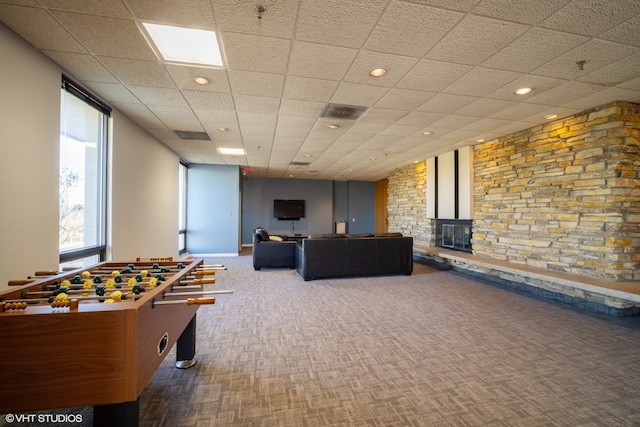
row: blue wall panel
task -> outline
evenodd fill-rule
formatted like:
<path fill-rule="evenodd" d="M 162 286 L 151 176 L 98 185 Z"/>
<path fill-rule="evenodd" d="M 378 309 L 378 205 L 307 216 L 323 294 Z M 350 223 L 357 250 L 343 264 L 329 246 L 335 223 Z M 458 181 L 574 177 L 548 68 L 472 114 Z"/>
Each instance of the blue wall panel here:
<path fill-rule="evenodd" d="M 193 254 L 227 254 L 238 253 L 240 246 L 240 196 L 240 171 L 238 166 L 191 164 L 188 169 L 187 214 L 187 250 Z"/>

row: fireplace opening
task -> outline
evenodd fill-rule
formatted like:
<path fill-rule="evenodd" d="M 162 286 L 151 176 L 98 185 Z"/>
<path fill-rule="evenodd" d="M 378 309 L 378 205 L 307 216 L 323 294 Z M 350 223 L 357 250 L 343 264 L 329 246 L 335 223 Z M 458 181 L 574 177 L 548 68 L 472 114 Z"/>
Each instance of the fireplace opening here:
<path fill-rule="evenodd" d="M 472 220 L 441 219 L 436 219 L 436 246 L 468 252 L 472 252 L 471 242 L 472 234 Z"/>

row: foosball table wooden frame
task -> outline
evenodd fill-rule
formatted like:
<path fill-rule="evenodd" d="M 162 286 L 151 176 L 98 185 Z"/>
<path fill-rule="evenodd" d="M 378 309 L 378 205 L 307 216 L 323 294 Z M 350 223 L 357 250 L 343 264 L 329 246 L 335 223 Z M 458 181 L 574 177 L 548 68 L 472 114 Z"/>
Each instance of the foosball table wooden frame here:
<path fill-rule="evenodd" d="M 206 270 L 201 259 L 183 263 L 178 270 L 176 261 L 163 261 L 158 264 L 165 268 L 156 287 L 146 287 L 140 294 L 117 303 L 104 303 L 104 297 L 78 297 L 79 304 L 61 307 L 31 300 L 46 294 L 41 289 L 51 289 L 80 274 L 80 270 L 50 276 L 0 293 L 3 301 L 26 301 L 27 307 L 11 306 L 9 302 L 0 302 L 0 367 L 3 377 L 0 383 L 0 413 L 4 414 L 89 406 L 94 406 L 94 426 L 137 426 L 140 395 L 173 345 L 176 345 L 176 367 L 190 367 L 194 362 L 196 335 L 196 313 L 200 303 L 214 303 L 214 298 L 178 299 L 185 295 L 203 295 L 201 282 L 210 283 L 216 279 L 202 279 L 205 274 L 212 275 L 216 271 Z M 103 262 L 83 271 L 92 274 L 117 272 L 133 262 Z M 149 262 L 147 274 L 156 274 Z M 121 292 L 129 292 L 123 283 Z M 224 294 L 232 291 L 217 291 Z"/>

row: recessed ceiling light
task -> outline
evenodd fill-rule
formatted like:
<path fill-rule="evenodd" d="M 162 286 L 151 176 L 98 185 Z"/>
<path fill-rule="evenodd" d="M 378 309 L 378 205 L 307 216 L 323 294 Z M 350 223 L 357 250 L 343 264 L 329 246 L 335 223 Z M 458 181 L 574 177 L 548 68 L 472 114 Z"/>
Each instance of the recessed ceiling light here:
<path fill-rule="evenodd" d="M 426 131 L 421 133 L 423 134 L 421 135 L 427 136 L 432 135 L 432 132 L 430 131 Z"/>
<path fill-rule="evenodd" d="M 229 129 L 224 127 L 220 127 L 216 129 L 220 132 L 228 132 L 229 130 Z"/>
<path fill-rule="evenodd" d="M 312 157 L 312 154 L 305 154 L 304 156 L 305 158 L 309 158 Z"/>
<path fill-rule="evenodd" d="M 193 81 L 198 84 L 201 85 L 206 85 L 210 82 L 206 77 L 198 76 L 194 78 L 193 77 Z"/>
<path fill-rule="evenodd" d="M 548 120 L 551 120 L 556 118 L 559 116 L 556 114 L 548 114 L 550 115 L 545 115 L 544 118 Z"/>
<path fill-rule="evenodd" d="M 377 160 L 377 157 L 372 157 L 369 159 L 373 161 Z"/>
<path fill-rule="evenodd" d="M 524 95 L 530 93 L 532 90 L 532 88 L 528 87 L 524 87 L 516 90 L 515 93 L 519 95 Z"/>
<path fill-rule="evenodd" d="M 376 68 L 372 70 L 371 70 L 369 74 L 374 77 L 379 77 L 384 75 L 385 73 L 386 75 L 387 70 L 383 68 Z"/>
<path fill-rule="evenodd" d="M 331 125 L 326 126 L 331 129 L 335 129 L 339 128 L 339 125 L 335 124 L 331 124 Z"/>
<path fill-rule="evenodd" d="M 477 142 L 480 143 L 485 141 L 485 139 L 481 138 L 482 139 L 478 139 Z"/>
<path fill-rule="evenodd" d="M 240 148 L 218 148 L 218 152 L 223 155 L 244 155 L 245 153 L 244 149 Z"/>
<path fill-rule="evenodd" d="M 163 59 L 167 61 L 218 66 L 224 66 L 216 34 L 214 31 L 203 30 L 147 23 L 143 23 L 144 27 Z"/>

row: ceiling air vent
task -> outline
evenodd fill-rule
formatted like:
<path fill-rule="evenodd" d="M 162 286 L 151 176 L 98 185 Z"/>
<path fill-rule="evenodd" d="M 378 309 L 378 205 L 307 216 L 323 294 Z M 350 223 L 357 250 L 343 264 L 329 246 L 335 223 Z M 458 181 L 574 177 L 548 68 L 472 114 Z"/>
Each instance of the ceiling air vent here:
<path fill-rule="evenodd" d="M 210 140 L 210 139 L 209 135 L 205 132 L 186 131 L 182 131 L 174 130 L 174 132 L 180 139 L 187 140 Z"/>
<path fill-rule="evenodd" d="M 311 164 L 310 162 L 300 162 L 294 161 L 289 163 L 291 164 L 289 165 L 294 166 L 307 166 Z"/>
<path fill-rule="evenodd" d="M 357 106 L 340 104 L 336 104 L 330 103 L 325 108 L 321 116 L 322 117 L 337 119 L 354 120 L 358 119 L 366 110 L 368 108 L 361 106 Z"/>

